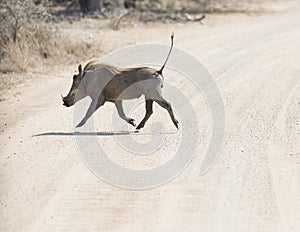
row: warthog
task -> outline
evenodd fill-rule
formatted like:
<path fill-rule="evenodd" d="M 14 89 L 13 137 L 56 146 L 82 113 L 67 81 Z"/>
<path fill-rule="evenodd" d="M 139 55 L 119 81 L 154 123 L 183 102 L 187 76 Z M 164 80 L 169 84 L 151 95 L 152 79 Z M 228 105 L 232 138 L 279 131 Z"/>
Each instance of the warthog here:
<path fill-rule="evenodd" d="M 87 96 L 91 97 L 92 101 L 87 111 L 85 116 L 82 120 L 76 127 L 82 127 L 94 112 L 107 101 L 115 103 L 119 116 L 131 125 L 135 126 L 135 120 L 125 115 L 122 104 L 123 100 L 138 98 L 143 95 L 145 96 L 146 110 L 146 114 L 136 129 L 140 129 L 144 127 L 145 124 L 153 112 L 152 106 L 154 101 L 167 110 L 174 124 L 178 129 L 178 122 L 175 117 L 170 103 L 163 98 L 162 93 L 163 82 L 164 80 L 162 73 L 173 48 L 173 39 L 174 35 L 172 33 L 171 40 L 171 47 L 164 63 L 160 70 L 156 70 L 148 67 L 128 68 L 124 69 L 95 61 L 91 61 L 85 66 L 83 70 L 81 65 L 78 66 L 78 74 L 73 76 L 73 82 L 70 91 L 66 97 L 62 97 L 63 105 L 69 107 Z"/>

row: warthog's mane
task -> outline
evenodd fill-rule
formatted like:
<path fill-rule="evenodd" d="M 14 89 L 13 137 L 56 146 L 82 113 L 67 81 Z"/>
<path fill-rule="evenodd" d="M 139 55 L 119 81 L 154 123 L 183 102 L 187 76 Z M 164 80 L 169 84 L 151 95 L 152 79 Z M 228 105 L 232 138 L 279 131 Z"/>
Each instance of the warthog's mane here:
<path fill-rule="evenodd" d="M 104 63 L 98 60 L 90 60 L 85 66 L 83 71 L 84 73 L 90 71 L 96 70 L 100 70 L 104 68 L 112 70 L 115 74 L 118 74 L 122 72 L 129 72 L 138 70 L 143 69 L 148 69 L 148 67 L 132 68 L 121 68 L 114 66 L 110 64 Z"/>

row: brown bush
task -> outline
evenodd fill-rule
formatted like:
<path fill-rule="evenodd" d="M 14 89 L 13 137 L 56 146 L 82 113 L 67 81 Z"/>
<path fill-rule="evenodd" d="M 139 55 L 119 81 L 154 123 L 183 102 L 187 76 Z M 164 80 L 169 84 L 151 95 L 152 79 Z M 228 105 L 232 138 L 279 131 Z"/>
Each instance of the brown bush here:
<path fill-rule="evenodd" d="M 45 61 L 58 63 L 70 55 L 73 56 L 79 56 L 78 52 L 84 52 L 85 49 L 81 48 L 82 45 L 70 43 L 67 38 L 64 38 L 53 23 L 49 23 L 52 17 L 49 11 L 49 1 L 44 0 L 43 4 L 35 5 L 32 0 L 6 0 L 2 1 L 0 9 L 0 70 L 13 71 L 27 71 L 29 67 L 35 66 Z"/>

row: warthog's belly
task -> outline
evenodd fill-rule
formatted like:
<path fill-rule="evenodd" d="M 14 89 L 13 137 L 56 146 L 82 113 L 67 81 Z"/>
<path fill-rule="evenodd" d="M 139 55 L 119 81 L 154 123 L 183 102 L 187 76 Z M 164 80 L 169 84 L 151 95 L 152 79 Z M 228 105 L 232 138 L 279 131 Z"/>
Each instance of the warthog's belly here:
<path fill-rule="evenodd" d="M 108 99 L 112 101 L 119 100 L 127 100 L 141 97 L 144 93 L 142 85 L 142 83 L 125 83 L 127 82 L 120 83 L 120 82 L 116 84 L 110 83 L 106 86 L 104 90 L 105 96 Z"/>

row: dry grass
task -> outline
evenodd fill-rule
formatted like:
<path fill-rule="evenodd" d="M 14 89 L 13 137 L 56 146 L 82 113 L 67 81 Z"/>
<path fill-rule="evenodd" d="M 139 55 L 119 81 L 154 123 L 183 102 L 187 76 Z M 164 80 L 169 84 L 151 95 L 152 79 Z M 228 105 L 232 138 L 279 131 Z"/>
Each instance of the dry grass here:
<path fill-rule="evenodd" d="M 150 11 L 158 13 L 193 13 L 197 14 L 202 13 L 211 13 L 226 12 L 230 13 L 235 12 L 243 12 L 249 10 L 249 5 L 256 1 L 254 0 L 144 0 L 140 1 L 137 1 L 137 6 L 136 4 L 137 9 L 144 11 Z"/>
<path fill-rule="evenodd" d="M 60 33 L 53 23 L 48 23 L 52 16 L 48 11 L 48 2 L 44 0 L 44 4 L 36 6 L 32 0 L 6 0 L 1 4 L 0 15 L 0 71 L 10 72 L 8 71 L 26 72 L 32 67 L 39 65 L 44 62 L 48 64 L 53 64 L 65 61 L 73 57 L 81 56 L 87 53 L 85 44 L 76 44 L 72 43 Z"/>

